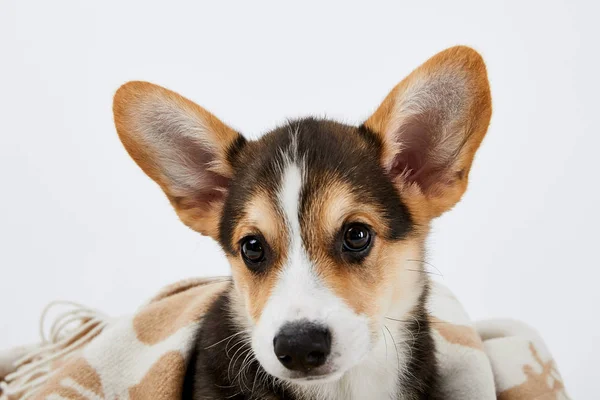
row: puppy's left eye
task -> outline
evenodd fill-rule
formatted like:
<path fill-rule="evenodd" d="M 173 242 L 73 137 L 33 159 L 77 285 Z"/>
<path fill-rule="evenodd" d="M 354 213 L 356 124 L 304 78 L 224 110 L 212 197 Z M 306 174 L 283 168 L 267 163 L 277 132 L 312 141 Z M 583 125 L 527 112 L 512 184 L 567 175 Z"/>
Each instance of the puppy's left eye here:
<path fill-rule="evenodd" d="M 254 236 L 250 236 L 245 238 L 242 242 L 241 246 L 241 250 L 242 256 L 244 260 L 249 267 L 253 267 L 265 260 L 265 250 L 263 245 L 259 238 Z"/>
<path fill-rule="evenodd" d="M 355 252 L 360 252 L 366 250 L 370 246 L 371 242 L 371 233 L 368 227 L 362 224 L 356 223 L 347 227 L 344 233 L 343 242 L 344 250 Z"/>

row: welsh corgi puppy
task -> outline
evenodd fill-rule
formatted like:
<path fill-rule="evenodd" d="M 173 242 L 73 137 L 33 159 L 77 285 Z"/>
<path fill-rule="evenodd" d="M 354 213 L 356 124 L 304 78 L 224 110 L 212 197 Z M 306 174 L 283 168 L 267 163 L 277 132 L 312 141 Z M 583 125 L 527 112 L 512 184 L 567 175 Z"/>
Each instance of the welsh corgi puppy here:
<path fill-rule="evenodd" d="M 203 317 L 193 358 L 189 363 L 184 390 L 185 399 L 308 399 L 331 400 L 366 399 L 439 399 L 436 354 L 426 310 L 429 279 L 424 267 L 425 253 L 424 245 L 431 221 L 454 206 L 465 192 L 472 160 L 487 130 L 491 115 L 491 99 L 485 64 L 478 52 L 463 46 L 449 48 L 428 60 L 392 89 L 374 113 L 359 127 L 324 119 L 306 118 L 285 123 L 256 140 L 249 140 L 201 107 L 174 92 L 146 82 L 128 82 L 114 96 L 114 117 L 118 134 L 127 151 L 147 175 L 161 186 L 181 220 L 190 228 L 219 242 L 231 265 L 232 278 L 228 289 L 217 298 Z"/>

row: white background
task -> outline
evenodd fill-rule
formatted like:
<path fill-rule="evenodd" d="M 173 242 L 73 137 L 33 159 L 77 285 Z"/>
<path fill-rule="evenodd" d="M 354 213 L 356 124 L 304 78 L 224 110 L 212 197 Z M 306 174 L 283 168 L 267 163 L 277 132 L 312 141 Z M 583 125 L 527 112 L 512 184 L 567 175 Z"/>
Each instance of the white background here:
<path fill-rule="evenodd" d="M 443 281 L 456 292 L 474 318 L 513 317 L 527 321 L 542 332 L 556 358 L 573 398 L 589 399 L 598 393 L 599 328 L 598 191 L 599 40 L 598 7 L 580 1 L 500 2 L 395 2 L 383 5 L 365 1 L 363 5 L 302 2 L 298 5 L 220 2 L 154 5 L 147 1 L 107 2 L 2 0 L 0 10 L 0 348 L 36 340 L 38 315 L 45 303 L 56 298 L 76 300 L 116 314 L 129 312 L 163 285 L 187 276 L 227 274 L 229 269 L 217 245 L 182 226 L 159 190 L 137 167 L 123 149 L 114 130 L 111 111 L 112 95 L 120 84 L 133 79 L 153 81 L 188 96 L 252 138 L 290 117 L 318 114 L 353 123 L 366 119 L 394 84 L 431 55 L 454 44 L 468 44 L 479 50 L 487 61 L 495 109 L 487 137 L 475 161 L 468 193 L 454 210 L 437 221 L 430 244 L 430 261 L 444 274 Z"/>

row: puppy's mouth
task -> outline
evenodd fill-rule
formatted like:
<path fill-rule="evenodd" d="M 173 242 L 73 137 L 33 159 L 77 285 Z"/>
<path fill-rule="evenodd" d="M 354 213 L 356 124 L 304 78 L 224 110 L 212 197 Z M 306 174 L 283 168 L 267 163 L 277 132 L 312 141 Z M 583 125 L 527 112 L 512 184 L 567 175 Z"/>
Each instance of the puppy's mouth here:
<path fill-rule="evenodd" d="M 338 380 L 343 376 L 344 372 L 340 369 L 323 366 L 323 367 L 307 372 L 300 372 L 290 371 L 283 376 L 279 376 L 280 379 L 293 383 L 308 385 L 334 382 Z"/>

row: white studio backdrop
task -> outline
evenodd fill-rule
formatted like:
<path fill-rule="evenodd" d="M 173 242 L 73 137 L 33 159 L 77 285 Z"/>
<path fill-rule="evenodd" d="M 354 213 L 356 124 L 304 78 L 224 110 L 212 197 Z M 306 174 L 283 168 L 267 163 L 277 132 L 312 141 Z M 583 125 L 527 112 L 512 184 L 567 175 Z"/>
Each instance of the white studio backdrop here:
<path fill-rule="evenodd" d="M 598 171 L 599 48 L 598 6 L 588 1 L 483 2 L 479 1 L 324 3 L 192 2 L 104 1 L 100 2 L 3 0 L 0 9 L 0 348 L 37 340 L 37 319 L 44 305 L 52 299 L 71 299 L 116 314 L 130 312 L 163 285 L 188 276 L 228 274 L 228 266 L 218 246 L 180 224 L 158 187 L 143 174 L 122 148 L 113 126 L 111 108 L 113 92 L 127 80 L 147 80 L 166 86 L 196 101 L 251 138 L 289 118 L 317 114 L 356 124 L 368 116 L 393 86 L 419 64 L 437 52 L 455 44 L 467 44 L 479 50 L 487 61 L 495 109 L 488 135 L 474 163 L 469 190 L 460 205 L 435 223 L 428 258 L 475 318 L 510 317 L 525 320 L 539 329 L 552 349 L 573 398 L 590 399 L 596 393 L 600 352 L 598 230 Z"/>

